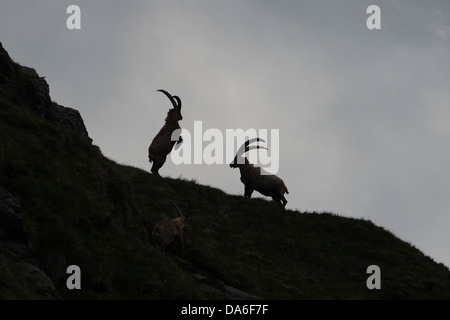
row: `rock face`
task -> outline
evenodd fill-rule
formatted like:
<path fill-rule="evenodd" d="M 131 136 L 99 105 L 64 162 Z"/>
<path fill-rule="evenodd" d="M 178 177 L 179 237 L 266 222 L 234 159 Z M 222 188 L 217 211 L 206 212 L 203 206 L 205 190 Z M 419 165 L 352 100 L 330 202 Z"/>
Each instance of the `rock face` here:
<path fill-rule="evenodd" d="M 0 258 L 0 269 L 9 275 L 8 287 L 13 288 L 15 283 L 29 283 L 34 285 L 26 288 L 16 288 L 16 292 L 21 292 L 16 296 L 7 296 L 6 298 L 56 299 L 60 299 L 53 282 L 65 277 L 66 259 L 60 252 L 46 251 L 39 252 L 39 256 L 34 254 L 28 243 L 28 235 L 24 227 L 23 220 L 20 214 L 21 208 L 19 202 L 13 195 L 0 185 L 0 250 L 2 254 Z M 63 126 L 77 133 L 83 142 L 88 144 L 92 143 L 80 114 L 77 110 L 62 106 L 52 101 L 49 92 L 49 86 L 45 79 L 39 76 L 35 69 L 21 66 L 13 61 L 0 42 L 0 94 L 6 94 L 14 103 L 28 109 L 56 125 Z M 14 288 L 9 291 L 14 292 Z"/>
<path fill-rule="evenodd" d="M 92 140 L 89 136 L 85 126 L 82 118 L 78 110 L 67 107 L 62 106 L 52 101 L 50 109 L 48 107 L 47 119 L 55 123 L 61 124 L 78 133 L 81 138 L 87 143 L 91 144 Z"/>
<path fill-rule="evenodd" d="M 32 283 L 33 286 L 26 288 L 20 288 L 23 292 L 27 292 L 28 297 L 34 299 L 60 299 L 52 281 L 38 266 L 35 260 L 31 249 L 28 244 L 28 236 L 24 228 L 22 218 L 19 213 L 20 211 L 20 205 L 16 198 L 0 185 L 0 250 L 5 251 L 2 261 L 2 268 L 10 274 L 11 282 L 17 282 L 21 278 L 27 278 L 28 283 Z"/>
<path fill-rule="evenodd" d="M 49 86 L 44 77 L 40 77 L 35 69 L 18 65 L 12 61 L 7 52 L 0 42 L 0 85 L 7 87 L 15 92 L 19 104 L 25 106 L 39 115 L 55 124 L 62 125 L 78 133 L 85 142 L 91 144 L 92 140 L 89 136 L 83 120 L 79 112 L 74 109 L 62 106 L 52 101 L 49 92 Z"/>
<path fill-rule="evenodd" d="M 12 63 L 11 59 L 8 54 L 3 48 L 1 42 L 0 44 L 0 84 L 5 83 L 7 79 L 7 74 L 8 76 L 11 72 L 11 63 Z"/>
<path fill-rule="evenodd" d="M 18 212 L 20 210 L 20 206 L 18 202 L 7 190 L 0 186 L 0 241 L 4 242 L 8 247 L 8 245 L 16 247 L 20 246 L 27 247 L 27 243 L 28 239 L 26 232 L 24 231 L 22 219 Z"/>

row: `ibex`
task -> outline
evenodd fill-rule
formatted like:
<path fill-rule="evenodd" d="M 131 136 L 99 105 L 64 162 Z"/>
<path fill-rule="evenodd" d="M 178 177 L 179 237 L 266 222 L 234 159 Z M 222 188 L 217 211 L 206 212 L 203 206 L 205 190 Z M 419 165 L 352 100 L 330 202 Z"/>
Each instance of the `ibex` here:
<path fill-rule="evenodd" d="M 184 255 L 186 255 L 184 245 L 183 234 L 185 226 L 186 218 L 182 213 L 178 206 L 172 202 L 178 212 L 180 216 L 174 219 L 168 219 L 161 221 L 154 226 L 151 236 L 153 240 L 158 242 L 161 251 L 164 252 L 165 248 L 171 243 L 172 243 L 177 236 L 180 240 L 182 250 Z"/>
<path fill-rule="evenodd" d="M 259 145 L 248 146 L 249 144 L 258 141 L 264 142 L 264 140 L 259 138 L 252 138 L 254 139 L 247 140 L 239 149 L 233 161 L 230 165 L 231 168 L 239 168 L 241 176 L 240 180 L 245 185 L 244 192 L 244 198 L 250 198 L 254 190 L 257 191 L 263 195 L 272 197 L 273 200 L 284 208 L 288 204 L 284 194 L 289 192 L 282 179 L 275 175 L 265 174 L 261 174 L 261 168 L 250 164 L 246 156 L 243 162 L 242 159 L 238 159 L 248 151 L 254 149 L 268 149 Z"/>
<path fill-rule="evenodd" d="M 150 163 L 154 162 L 150 172 L 159 176 L 159 169 L 164 165 L 167 156 L 171 151 L 175 143 L 179 144 L 183 141 L 181 135 L 177 142 L 172 141 L 172 135 L 174 131 L 181 128 L 177 122 L 183 119 L 181 112 L 181 99 L 177 96 L 173 96 L 163 89 L 158 90 L 163 93 L 168 97 L 172 104 L 173 108 L 168 111 L 164 126 L 160 130 L 153 140 L 148 150 L 148 155 Z"/>

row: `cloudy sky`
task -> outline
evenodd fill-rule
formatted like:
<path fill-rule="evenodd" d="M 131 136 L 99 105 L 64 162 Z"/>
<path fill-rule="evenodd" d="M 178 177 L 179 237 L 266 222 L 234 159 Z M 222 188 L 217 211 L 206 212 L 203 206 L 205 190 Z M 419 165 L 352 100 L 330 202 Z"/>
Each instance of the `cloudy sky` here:
<path fill-rule="evenodd" d="M 168 0 L 160 1 L 2 0 L 0 6 L 0 41 L 15 61 L 34 68 L 49 82 L 51 99 L 65 106 L 76 108 L 81 112 L 90 135 L 106 156 L 120 163 L 150 170 L 146 149 L 162 125 L 170 104 L 168 99 L 156 90 L 162 88 L 181 97 L 183 102 L 181 126 L 193 134 L 194 121 L 202 121 L 203 129 L 279 129 L 280 165 L 278 173 L 290 190 L 287 208 L 303 211 L 327 211 L 350 217 L 369 219 L 414 245 L 437 261 L 450 266 L 450 147 L 450 1 L 380 0 L 303 1 L 297 0 Z M 244 194 L 238 171 L 223 165 L 174 165 L 170 159 L 160 171 L 163 176 L 181 177 L 219 188 L 231 194 Z M 365 11 L 373 3 L 381 8 L 381 30 L 369 30 L 365 24 L 369 16 Z M 66 26 L 68 5 L 79 5 L 81 12 L 81 30 L 69 30 Z"/>

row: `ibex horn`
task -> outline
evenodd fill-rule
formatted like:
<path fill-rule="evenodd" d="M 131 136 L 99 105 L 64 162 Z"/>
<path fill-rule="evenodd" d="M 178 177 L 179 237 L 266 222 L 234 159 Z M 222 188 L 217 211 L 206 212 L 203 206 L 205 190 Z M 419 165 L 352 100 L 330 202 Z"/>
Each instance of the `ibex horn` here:
<path fill-rule="evenodd" d="M 179 215 L 183 217 L 183 215 L 181 211 L 177 205 L 172 201 L 171 201 L 174 206 L 177 210 L 179 214 Z"/>
<path fill-rule="evenodd" d="M 177 102 L 177 107 L 178 111 L 181 111 L 181 104 L 182 106 L 181 99 L 177 96 L 173 96 L 173 97 Z"/>
<path fill-rule="evenodd" d="M 170 100 L 173 106 L 173 108 L 178 109 L 177 103 L 176 102 L 172 96 L 171 94 L 166 91 L 162 89 L 160 89 L 156 91 L 159 91 L 165 94 Z M 179 100 L 178 96 L 177 99 L 178 100 Z"/>
<path fill-rule="evenodd" d="M 236 155 L 239 156 L 243 155 L 246 152 L 250 150 L 262 148 L 263 149 L 267 149 L 267 148 L 257 145 L 258 146 L 253 146 L 249 147 L 249 144 L 255 142 L 260 141 L 264 142 L 266 141 L 260 138 L 253 138 L 248 140 L 239 148 L 239 149 Z"/>

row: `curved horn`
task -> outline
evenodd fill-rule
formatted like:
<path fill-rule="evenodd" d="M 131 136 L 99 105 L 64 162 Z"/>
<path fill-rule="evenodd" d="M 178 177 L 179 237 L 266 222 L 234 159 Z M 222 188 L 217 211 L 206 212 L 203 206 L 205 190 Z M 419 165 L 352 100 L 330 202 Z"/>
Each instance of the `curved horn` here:
<path fill-rule="evenodd" d="M 181 211 L 177 205 L 172 201 L 171 201 L 174 206 L 177 210 L 179 214 L 179 215 L 183 217 L 183 215 Z"/>
<path fill-rule="evenodd" d="M 268 150 L 268 148 L 258 145 L 254 146 L 251 146 L 247 148 L 246 148 L 245 152 L 256 149 L 264 149 Z"/>
<path fill-rule="evenodd" d="M 260 141 L 264 142 L 266 141 L 260 138 L 253 138 L 248 140 L 241 146 L 236 154 L 236 156 L 240 156 L 242 155 L 246 152 L 253 149 L 257 149 L 262 148 L 267 149 L 267 148 L 259 146 L 260 145 L 254 146 L 253 146 L 249 148 L 249 144 L 251 143 Z"/>
<path fill-rule="evenodd" d="M 173 108 L 178 109 L 177 103 L 176 102 L 172 96 L 171 94 L 166 91 L 162 89 L 160 89 L 156 91 L 158 91 L 164 93 L 170 100 L 173 106 Z"/>
<path fill-rule="evenodd" d="M 177 102 L 177 108 L 180 112 L 181 110 L 181 104 L 182 106 L 181 99 L 177 96 L 173 96 L 173 97 Z"/>

